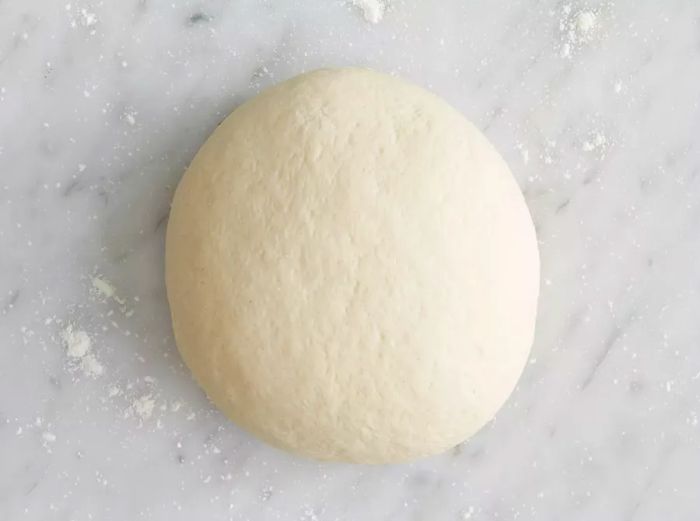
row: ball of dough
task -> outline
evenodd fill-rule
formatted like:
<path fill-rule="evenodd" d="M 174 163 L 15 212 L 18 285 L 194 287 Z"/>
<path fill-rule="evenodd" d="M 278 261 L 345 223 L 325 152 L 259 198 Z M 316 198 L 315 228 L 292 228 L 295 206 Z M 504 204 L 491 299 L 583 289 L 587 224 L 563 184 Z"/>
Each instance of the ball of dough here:
<path fill-rule="evenodd" d="M 167 232 L 166 279 L 175 335 L 182 357 L 212 401 L 239 425 L 277 447 L 318 459 L 368 463 L 399 462 L 445 451 L 473 434 L 492 418 L 512 391 L 526 362 L 533 337 L 539 281 L 539 264 L 534 227 L 522 196 L 505 162 L 480 132 L 442 99 L 412 84 L 369 70 L 349 68 L 311 72 L 276 85 L 236 109 L 207 139 L 176 190 Z"/>

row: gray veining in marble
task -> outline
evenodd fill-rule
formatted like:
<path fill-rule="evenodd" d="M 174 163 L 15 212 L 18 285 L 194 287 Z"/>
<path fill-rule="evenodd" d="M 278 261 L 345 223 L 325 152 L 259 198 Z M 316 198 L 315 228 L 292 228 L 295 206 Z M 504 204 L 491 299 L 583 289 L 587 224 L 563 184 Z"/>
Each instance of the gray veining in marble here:
<path fill-rule="evenodd" d="M 0 0 L 0 520 L 479 520 L 700 520 L 700 97 L 700 4 L 694 0 L 517 1 L 499 2 L 392 0 L 382 22 L 368 25 L 357 8 L 341 0 L 286 1 Z M 245 435 L 209 405 L 179 361 L 171 334 L 162 274 L 164 230 L 173 187 L 204 138 L 230 110 L 267 85 L 317 66 L 363 64 L 404 76 L 444 96 L 485 131 L 510 164 L 526 196 L 539 233 L 543 280 L 538 329 L 531 360 L 515 394 L 494 422 L 452 452 L 409 465 L 373 467 L 313 463 L 278 452 Z M 69 323 L 87 332 L 104 373 L 92 379 L 68 360 L 58 333 Z M 96 296 L 90 279 L 98 275 L 114 285 L 118 298 Z M 596 15 L 592 28 L 579 16 L 586 11 Z"/>

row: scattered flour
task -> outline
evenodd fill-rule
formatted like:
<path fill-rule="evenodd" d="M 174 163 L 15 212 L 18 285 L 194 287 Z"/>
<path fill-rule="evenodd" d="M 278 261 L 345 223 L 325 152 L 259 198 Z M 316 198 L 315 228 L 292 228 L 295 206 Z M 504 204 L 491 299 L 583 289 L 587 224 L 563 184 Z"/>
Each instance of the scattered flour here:
<path fill-rule="evenodd" d="M 48 431 L 44 431 L 41 435 L 41 442 L 43 447 L 51 454 L 51 446 L 56 440 L 56 435 Z"/>
<path fill-rule="evenodd" d="M 562 36 L 562 42 L 560 52 L 561 57 L 568 58 L 585 43 L 591 41 L 598 25 L 596 14 L 592 11 L 580 11 L 574 14 L 570 4 L 562 6 L 562 17 L 559 24 L 559 29 Z"/>
<path fill-rule="evenodd" d="M 100 362 L 96 358 L 93 354 L 89 354 L 84 357 L 81 363 L 81 368 L 84 374 L 91 377 L 95 378 L 103 374 L 104 369 Z"/>
<path fill-rule="evenodd" d="M 318 521 L 318 516 L 313 508 L 308 507 L 303 511 L 301 519 L 304 521 Z"/>
<path fill-rule="evenodd" d="M 519 144 L 516 144 L 516 148 L 519 150 L 524 164 L 527 164 L 529 161 L 529 152 L 527 148 L 521 143 L 517 143 Z"/>
<path fill-rule="evenodd" d="M 686 422 L 690 425 L 694 427 L 698 425 L 699 422 L 697 413 L 695 411 L 691 411 L 686 419 Z"/>
<path fill-rule="evenodd" d="M 28 345 L 31 341 L 32 337 L 36 336 L 34 330 L 30 329 L 25 326 L 21 326 L 20 330 L 22 334 L 22 340 L 24 344 L 24 345 Z"/>
<path fill-rule="evenodd" d="M 82 330 L 75 330 L 72 324 L 69 324 L 61 331 L 60 336 L 68 357 L 72 360 L 78 362 L 78 366 L 84 375 L 95 378 L 101 375 L 104 371 L 103 367 L 92 352 L 92 342 L 88 334 Z"/>
<path fill-rule="evenodd" d="M 69 324 L 61 333 L 61 338 L 66 349 L 66 354 L 72 358 L 82 358 L 88 354 L 92 347 L 91 339 L 85 331 L 79 330 L 75 331 L 72 324 Z"/>
<path fill-rule="evenodd" d="M 131 405 L 131 412 L 139 418 L 143 420 L 149 419 L 152 415 L 154 410 L 155 404 L 155 399 L 149 394 L 145 394 L 138 398 L 133 401 Z"/>
<path fill-rule="evenodd" d="M 385 3 L 381 0 L 351 0 L 352 5 L 360 9 L 365 20 L 370 23 L 375 24 L 379 23 L 383 18 L 386 8 Z"/>
<path fill-rule="evenodd" d="M 273 493 L 273 488 L 268 486 L 263 489 L 261 493 L 260 499 L 264 502 L 268 501 L 271 497 Z"/>
<path fill-rule="evenodd" d="M 90 12 L 85 9 L 80 9 L 80 19 L 83 26 L 88 27 L 95 25 L 97 22 L 97 16 L 93 13 Z"/>
<path fill-rule="evenodd" d="M 582 145 L 582 150 L 585 152 L 591 152 L 597 150 L 603 149 L 607 146 L 608 141 L 605 135 L 601 132 L 596 132 L 590 139 L 585 141 Z"/>
<path fill-rule="evenodd" d="M 463 512 L 462 517 L 463 520 L 467 520 L 471 519 L 475 511 L 474 506 L 470 506 Z"/>
<path fill-rule="evenodd" d="M 92 277 L 92 286 L 94 290 L 105 298 L 112 298 L 115 294 L 116 291 L 113 285 L 112 285 L 105 279 L 96 275 L 95 277 Z"/>
<path fill-rule="evenodd" d="M 134 314 L 134 310 L 126 305 L 126 299 L 119 297 L 115 286 L 108 280 L 104 276 L 96 275 L 91 278 L 92 287 L 91 290 L 92 294 L 99 296 L 104 300 L 113 299 L 120 307 L 120 311 L 128 318 Z M 111 316 L 111 311 L 107 315 Z M 116 327 L 116 324 L 112 324 Z"/>
<path fill-rule="evenodd" d="M 124 113 L 123 117 L 129 125 L 134 126 L 136 123 L 136 114 L 137 113 L 128 111 Z"/>
<path fill-rule="evenodd" d="M 71 14 L 70 25 L 73 29 L 79 26 L 89 29 L 91 35 L 96 35 L 95 26 L 98 22 L 98 18 L 96 14 L 84 8 L 76 9 L 70 3 L 65 5 L 65 10 Z"/>
<path fill-rule="evenodd" d="M 576 18 L 576 27 L 580 35 L 581 34 L 586 34 L 590 32 L 595 28 L 596 24 L 596 17 L 594 13 L 590 11 L 585 11 L 579 13 Z"/>

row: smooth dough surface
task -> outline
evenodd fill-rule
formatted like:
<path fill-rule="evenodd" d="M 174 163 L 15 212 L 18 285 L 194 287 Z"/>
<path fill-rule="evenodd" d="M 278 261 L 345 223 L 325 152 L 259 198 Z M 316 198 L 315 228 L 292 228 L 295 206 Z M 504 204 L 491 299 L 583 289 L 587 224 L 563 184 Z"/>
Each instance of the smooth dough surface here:
<path fill-rule="evenodd" d="M 367 463 L 398 462 L 444 451 L 465 440 L 489 421 L 511 393 L 526 362 L 533 337 L 539 281 L 539 263 L 534 228 L 523 197 L 506 164 L 480 131 L 440 98 L 412 84 L 369 70 L 348 68 L 315 71 L 276 85 L 236 109 L 211 135 L 194 159 L 176 191 L 167 232 L 166 279 L 176 341 L 185 361 L 212 401 L 241 426 L 273 445 L 314 458 Z"/>

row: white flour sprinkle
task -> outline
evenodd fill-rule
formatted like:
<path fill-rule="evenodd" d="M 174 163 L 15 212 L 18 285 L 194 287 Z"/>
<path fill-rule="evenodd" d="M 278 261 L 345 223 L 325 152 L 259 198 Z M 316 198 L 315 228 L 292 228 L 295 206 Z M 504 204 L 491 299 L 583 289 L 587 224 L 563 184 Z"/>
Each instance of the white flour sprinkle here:
<path fill-rule="evenodd" d="M 20 330 L 22 334 L 22 338 L 24 345 L 28 345 L 31 341 L 31 339 L 35 334 L 35 332 L 25 326 L 21 326 Z"/>
<path fill-rule="evenodd" d="M 529 152 L 527 148 L 521 143 L 517 143 L 516 148 L 519 150 L 524 164 L 527 164 L 529 161 Z"/>
<path fill-rule="evenodd" d="M 304 509 L 303 514 L 301 519 L 304 521 L 318 521 L 318 517 L 316 513 L 311 507 Z"/>
<path fill-rule="evenodd" d="M 104 371 L 103 367 L 92 352 L 92 341 L 88 334 L 82 330 L 75 330 L 72 324 L 69 324 L 61 331 L 60 336 L 67 355 L 72 360 L 78 362 L 78 366 L 84 375 L 95 378 L 101 375 Z"/>
<path fill-rule="evenodd" d="M 129 125 L 134 126 L 136 123 L 136 117 L 135 119 L 136 113 L 134 112 L 125 112 L 123 116 L 123 117 L 127 122 Z"/>
<path fill-rule="evenodd" d="M 572 14 L 571 6 L 567 4 L 562 9 L 562 17 L 558 26 L 562 36 L 562 42 L 560 50 L 560 56 L 564 58 L 568 58 L 584 44 L 591 41 L 598 25 L 596 14 L 592 11 L 580 11 L 576 14 Z"/>
<path fill-rule="evenodd" d="M 127 303 L 125 299 L 118 296 L 115 286 L 108 280 L 99 275 L 91 277 L 92 288 L 91 289 L 91 293 L 100 297 L 104 300 L 113 299 L 119 306 L 120 311 L 128 318 L 134 314 L 134 310 L 126 305 Z M 107 316 L 112 316 L 112 311 L 110 310 L 107 314 Z M 113 321 L 113 327 L 118 327 Z"/>
<path fill-rule="evenodd" d="M 93 354 L 89 354 L 82 359 L 80 367 L 85 375 L 90 376 L 94 378 L 102 375 L 104 371 L 103 367 Z"/>
<path fill-rule="evenodd" d="M 155 401 L 149 393 L 138 398 L 132 402 L 131 409 L 134 414 L 138 417 L 143 420 L 147 420 L 152 416 L 155 405 Z"/>
<path fill-rule="evenodd" d="M 353 5 L 361 10 L 365 21 L 374 24 L 379 23 L 383 17 L 387 6 L 381 0 L 351 0 L 352 5 Z"/>
<path fill-rule="evenodd" d="M 61 337 L 68 356 L 72 358 L 81 358 L 87 355 L 91 348 L 91 340 L 85 331 L 79 330 L 75 332 L 71 323 L 61 332 Z"/>
<path fill-rule="evenodd" d="M 43 447 L 51 454 L 51 446 L 56 440 L 56 435 L 48 431 L 44 431 L 41 436 L 41 442 Z"/>
<path fill-rule="evenodd" d="M 581 34 L 585 34 L 591 32 L 595 28 L 596 22 L 596 17 L 594 13 L 589 11 L 585 11 L 578 14 L 576 18 L 576 27 L 580 35 Z"/>
<path fill-rule="evenodd" d="M 91 35 L 97 34 L 94 27 L 98 22 L 98 18 L 96 14 L 84 8 L 73 10 L 73 6 L 71 4 L 67 4 L 64 9 L 71 14 L 70 25 L 73 29 L 79 26 L 89 29 Z"/>
<path fill-rule="evenodd" d="M 688 416 L 686 420 L 686 422 L 690 425 L 694 427 L 698 425 L 698 416 L 696 412 L 692 411 L 691 411 Z"/>
<path fill-rule="evenodd" d="M 92 277 L 92 285 L 95 291 L 99 294 L 106 298 L 112 298 L 115 294 L 115 290 L 114 286 L 110 284 L 107 280 L 98 276 Z"/>
<path fill-rule="evenodd" d="M 268 486 L 264 488 L 261 494 L 261 501 L 265 502 L 269 500 L 271 497 L 273 493 L 273 488 Z"/>
<path fill-rule="evenodd" d="M 80 15 L 81 21 L 83 26 L 88 27 L 97 24 L 97 16 L 93 13 L 90 12 L 85 9 L 80 9 Z"/>
<path fill-rule="evenodd" d="M 582 145 L 582 150 L 586 152 L 590 152 L 601 149 L 605 148 L 607 144 L 607 139 L 605 135 L 600 132 L 596 132 L 591 139 L 585 141 Z"/>

